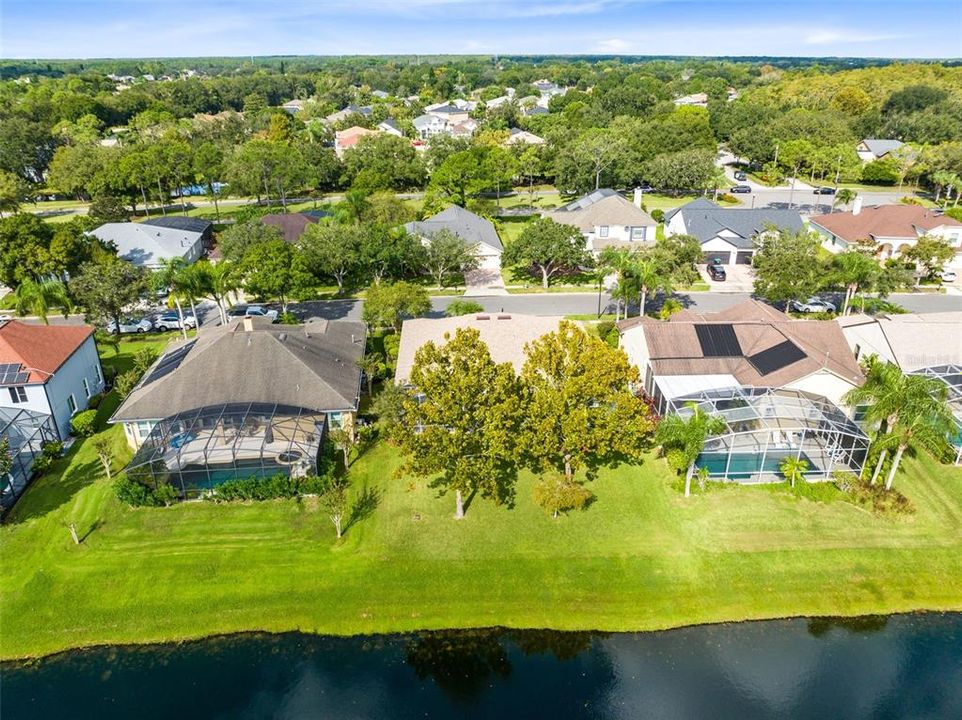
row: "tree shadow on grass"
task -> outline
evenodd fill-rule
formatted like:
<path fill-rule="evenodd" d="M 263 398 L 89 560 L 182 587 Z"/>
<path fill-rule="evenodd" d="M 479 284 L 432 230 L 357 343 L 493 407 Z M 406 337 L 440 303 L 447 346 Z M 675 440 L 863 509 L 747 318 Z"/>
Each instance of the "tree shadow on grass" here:
<path fill-rule="evenodd" d="M 379 505 L 381 500 L 381 493 L 379 489 L 370 487 L 365 487 L 355 499 L 350 509 L 347 521 L 342 532 L 346 532 L 357 523 L 371 516 Z"/>
<path fill-rule="evenodd" d="M 101 463 L 96 460 L 71 466 L 72 454 L 56 461 L 45 474 L 33 481 L 13 507 L 5 520 L 5 524 L 14 524 L 45 515 L 67 503 L 80 491 L 100 478 L 103 472 Z"/>

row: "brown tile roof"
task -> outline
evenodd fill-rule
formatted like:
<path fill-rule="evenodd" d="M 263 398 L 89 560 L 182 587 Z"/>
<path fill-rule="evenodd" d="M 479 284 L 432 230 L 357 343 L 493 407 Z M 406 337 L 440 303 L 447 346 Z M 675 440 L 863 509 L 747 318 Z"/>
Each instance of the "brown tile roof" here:
<path fill-rule="evenodd" d="M 13 320 L 4 322 L 0 327 L 0 363 L 19 363 L 30 372 L 28 383 L 45 383 L 86 340 L 94 331 L 94 327 L 87 325 L 65 325 L 49 326 L 28 324 Z"/>
<path fill-rule="evenodd" d="M 671 322 L 661 322 L 646 318 L 635 318 L 618 324 L 622 333 L 638 327 L 644 332 L 653 371 L 658 375 L 700 375 L 731 374 L 742 384 L 760 386 L 782 386 L 816 372 L 823 367 L 853 384 L 859 384 L 864 378 L 839 326 L 835 322 L 803 320 L 793 320 L 784 314 L 756 301 L 747 301 L 719 313 L 689 314 L 684 318 L 673 317 Z M 743 354 L 731 357 L 705 357 L 695 329 L 699 324 L 731 324 Z M 761 375 L 747 358 L 781 343 L 789 339 L 805 353 L 805 357 L 766 375 Z"/>
<path fill-rule="evenodd" d="M 962 227 L 962 223 L 933 209 L 910 205 L 882 205 L 863 208 L 857 216 L 851 212 L 840 212 L 813 216 L 809 221 L 827 230 L 836 236 L 850 242 L 862 239 L 880 237 L 915 238 L 920 234 L 916 228 L 924 232 L 943 225 Z"/>
<path fill-rule="evenodd" d="M 261 222 L 268 225 L 276 227 L 280 230 L 284 240 L 289 243 L 297 243 L 307 226 L 317 222 L 317 219 L 301 213 L 282 213 L 280 214 L 272 214 L 266 215 L 261 218 Z"/>

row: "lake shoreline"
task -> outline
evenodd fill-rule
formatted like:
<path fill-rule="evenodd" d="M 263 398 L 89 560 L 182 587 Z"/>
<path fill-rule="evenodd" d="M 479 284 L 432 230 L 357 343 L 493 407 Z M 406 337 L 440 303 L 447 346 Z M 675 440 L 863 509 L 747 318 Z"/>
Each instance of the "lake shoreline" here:
<path fill-rule="evenodd" d="M 409 629 L 392 631 L 351 633 L 321 632 L 299 629 L 273 630 L 255 629 L 213 633 L 173 639 L 112 643 L 94 643 L 69 647 L 43 654 L 8 657 L 0 654 L 0 668 L 20 668 L 71 655 L 102 650 L 166 650 L 220 641 L 262 637 L 276 639 L 291 636 L 319 639 L 398 639 L 413 638 L 423 634 L 470 632 L 538 632 L 564 634 L 595 634 L 600 636 L 623 635 L 655 635 L 697 628 L 720 627 L 803 620 L 821 620 L 840 624 L 861 620 L 940 616 L 962 615 L 962 605 L 953 609 L 914 609 L 889 612 L 822 615 L 802 614 L 730 620 L 723 620 L 631 629 L 593 629 L 537 627 L 518 627 L 507 625 L 498 625 Z"/>

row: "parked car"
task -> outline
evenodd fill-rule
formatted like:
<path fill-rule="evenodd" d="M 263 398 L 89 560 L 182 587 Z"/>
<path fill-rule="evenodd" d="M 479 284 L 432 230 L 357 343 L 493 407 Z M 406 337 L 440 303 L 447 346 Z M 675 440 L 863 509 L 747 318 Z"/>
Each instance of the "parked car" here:
<path fill-rule="evenodd" d="M 721 282 L 727 280 L 727 274 L 723 266 L 719 264 L 711 264 L 707 266 L 707 271 L 710 278 L 714 281 Z"/>
<path fill-rule="evenodd" d="M 834 195 L 836 191 L 834 187 L 826 186 L 822 186 L 818 187 L 814 187 L 813 194 L 820 195 Z"/>
<path fill-rule="evenodd" d="M 943 283 L 951 283 L 957 281 L 957 274 L 954 270 L 948 269 L 944 269 L 936 273 L 936 274 L 940 279 Z"/>
<path fill-rule="evenodd" d="M 734 179 L 738 181 L 747 181 L 747 174 L 743 171 L 736 171 L 734 174 Z"/>
<path fill-rule="evenodd" d="M 266 317 L 270 318 L 271 322 L 276 322 L 278 318 L 278 311 L 275 309 L 270 309 L 260 305 L 248 305 L 244 306 L 236 306 L 227 312 L 232 318 L 249 317 Z"/>
<path fill-rule="evenodd" d="M 747 193 L 749 194 L 753 191 L 749 185 L 741 185 L 731 186 L 730 193 L 735 194 L 741 193 L 743 194 Z"/>
<path fill-rule="evenodd" d="M 181 330 L 181 323 L 179 315 L 176 311 L 170 311 L 162 314 L 154 320 L 154 326 L 159 331 L 176 330 Z M 188 329 L 192 329 L 197 327 L 197 319 L 192 313 L 184 313 L 183 320 L 183 325 Z"/>
<path fill-rule="evenodd" d="M 793 301 L 791 305 L 795 311 L 805 313 L 832 313 L 836 312 L 836 305 L 830 302 L 813 297 L 804 302 L 798 301 Z"/>
<path fill-rule="evenodd" d="M 144 333 L 154 330 L 154 323 L 149 319 L 145 317 L 143 318 L 124 318 L 120 320 L 119 334 Z M 115 321 L 111 321 L 106 325 L 106 330 L 110 333 L 117 333 L 118 329 Z"/>

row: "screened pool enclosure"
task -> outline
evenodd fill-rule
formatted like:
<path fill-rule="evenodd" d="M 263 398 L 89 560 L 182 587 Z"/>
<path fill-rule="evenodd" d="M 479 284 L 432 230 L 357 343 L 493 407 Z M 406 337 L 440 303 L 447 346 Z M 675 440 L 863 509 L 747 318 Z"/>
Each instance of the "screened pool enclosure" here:
<path fill-rule="evenodd" d="M 785 458 L 790 457 L 806 461 L 808 465 L 804 473 L 806 480 L 827 480 L 838 470 L 860 473 L 866 458 L 870 441 L 863 431 L 835 405 L 824 397 L 800 391 L 778 388 L 733 387 L 704 391 L 670 400 L 670 409 L 683 418 L 693 414 L 692 403 L 704 413 L 721 417 L 727 426 L 724 432 L 709 437 L 696 463 L 697 468 L 706 468 L 711 479 L 751 483 L 784 481 L 779 467 Z"/>
<path fill-rule="evenodd" d="M 241 403 L 206 407 L 181 413 L 156 422 L 126 469 L 131 478 L 155 487 L 162 483 L 169 483 L 186 497 L 196 497 L 229 479 L 252 477 L 267 477 L 281 473 L 297 477 L 314 472 L 326 425 L 326 413 L 275 404 Z"/>
<path fill-rule="evenodd" d="M 7 476 L 0 478 L 0 507 L 5 509 L 13 505 L 25 489 L 31 479 L 33 460 L 41 455 L 44 443 L 58 441 L 58 433 L 52 416 L 46 414 L 24 409 L 0 408 L 0 437 L 4 437 L 8 440 L 11 463 L 11 469 Z"/>
<path fill-rule="evenodd" d="M 917 371 L 913 374 L 921 375 L 939 380 L 947 386 L 947 401 L 956 421 L 957 431 L 949 440 L 953 453 L 953 463 L 962 465 L 962 366 L 951 364 L 945 365 L 928 367 Z"/>

